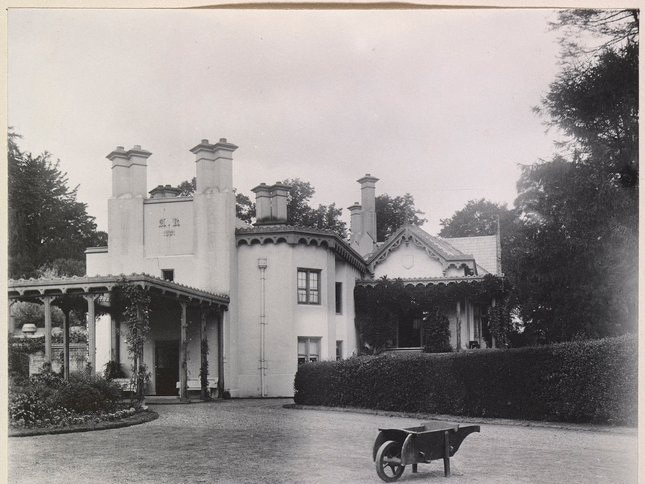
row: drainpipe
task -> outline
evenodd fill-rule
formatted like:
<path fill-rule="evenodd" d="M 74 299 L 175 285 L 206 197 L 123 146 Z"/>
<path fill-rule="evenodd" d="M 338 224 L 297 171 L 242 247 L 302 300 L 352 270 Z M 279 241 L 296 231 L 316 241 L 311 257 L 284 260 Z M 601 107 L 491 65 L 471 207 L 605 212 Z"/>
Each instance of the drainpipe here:
<path fill-rule="evenodd" d="M 266 369 L 265 346 L 265 334 L 266 316 L 265 311 L 266 301 L 265 303 L 266 280 L 265 273 L 267 265 L 267 258 L 258 258 L 258 267 L 260 270 L 260 280 L 261 284 L 260 299 L 260 314 L 259 319 L 261 340 L 260 363 L 259 369 L 260 371 L 261 393 L 261 397 L 266 397 L 266 388 L 265 375 Z"/>

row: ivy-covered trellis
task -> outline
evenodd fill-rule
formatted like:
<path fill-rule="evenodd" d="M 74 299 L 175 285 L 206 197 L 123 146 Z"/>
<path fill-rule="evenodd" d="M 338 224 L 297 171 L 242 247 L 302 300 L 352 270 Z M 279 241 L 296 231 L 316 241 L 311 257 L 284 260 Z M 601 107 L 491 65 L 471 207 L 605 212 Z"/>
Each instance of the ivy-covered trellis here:
<path fill-rule="evenodd" d="M 486 274 L 481 280 L 464 282 L 454 282 L 447 284 L 407 285 L 400 279 L 381 278 L 373 285 L 358 285 L 355 289 L 355 301 L 356 323 L 362 343 L 368 347 L 370 352 L 377 353 L 395 341 L 399 321 L 418 319 L 422 321 L 424 332 L 428 337 L 428 345 L 425 350 L 431 352 L 450 351 L 448 313 L 453 310 L 457 302 L 467 298 L 473 301 L 496 301 L 495 307 L 490 307 L 488 313 L 489 329 L 498 345 L 504 344 L 511 326 L 510 315 L 507 306 L 507 290 L 503 278 Z"/>
<path fill-rule="evenodd" d="M 144 397 L 145 386 L 150 378 L 150 373 L 143 359 L 144 344 L 150 332 L 150 315 L 151 297 L 147 290 L 138 285 L 128 283 L 124 281 L 113 288 L 112 296 L 113 317 L 121 318 L 126 325 L 127 331 L 125 338 L 129 355 L 132 361 L 131 372 L 131 382 L 136 400 L 143 401 Z"/>

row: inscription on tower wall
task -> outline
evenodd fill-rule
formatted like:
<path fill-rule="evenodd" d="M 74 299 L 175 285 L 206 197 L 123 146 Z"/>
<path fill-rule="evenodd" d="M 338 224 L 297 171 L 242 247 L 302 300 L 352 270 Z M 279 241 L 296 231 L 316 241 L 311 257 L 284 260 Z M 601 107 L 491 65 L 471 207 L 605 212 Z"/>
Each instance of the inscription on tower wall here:
<path fill-rule="evenodd" d="M 193 239 L 194 225 L 193 207 L 192 200 L 183 201 L 153 201 L 147 201 L 144 206 L 144 220 L 145 228 L 144 235 L 145 257 L 157 257 L 183 255 L 189 255 L 194 253 Z"/>

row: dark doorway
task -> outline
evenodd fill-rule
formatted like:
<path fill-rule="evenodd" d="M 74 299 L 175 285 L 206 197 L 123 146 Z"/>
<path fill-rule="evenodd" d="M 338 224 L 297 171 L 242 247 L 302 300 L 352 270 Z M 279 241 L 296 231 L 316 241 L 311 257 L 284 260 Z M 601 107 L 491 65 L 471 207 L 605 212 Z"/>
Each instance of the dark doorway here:
<path fill-rule="evenodd" d="M 156 395 L 177 395 L 178 391 L 176 384 L 179 379 L 179 340 L 171 340 L 169 341 L 156 341 L 155 348 L 155 361 Z"/>
<path fill-rule="evenodd" d="M 404 318 L 399 322 L 398 335 L 398 347 L 404 348 L 421 347 L 421 319 Z"/>

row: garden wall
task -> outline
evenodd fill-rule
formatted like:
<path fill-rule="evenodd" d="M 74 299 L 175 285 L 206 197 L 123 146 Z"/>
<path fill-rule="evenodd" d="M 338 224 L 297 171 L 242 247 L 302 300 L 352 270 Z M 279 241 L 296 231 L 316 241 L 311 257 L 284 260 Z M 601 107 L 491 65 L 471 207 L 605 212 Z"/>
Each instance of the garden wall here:
<path fill-rule="evenodd" d="M 357 407 L 375 409 L 484 417 L 635 425 L 637 416 L 637 393 L 638 345 L 635 336 L 573 342 L 547 346 L 502 350 L 477 350 L 448 354 L 383 355 L 357 357 L 341 361 L 312 363 L 300 366 L 295 378 L 295 399 L 296 404 Z"/>

